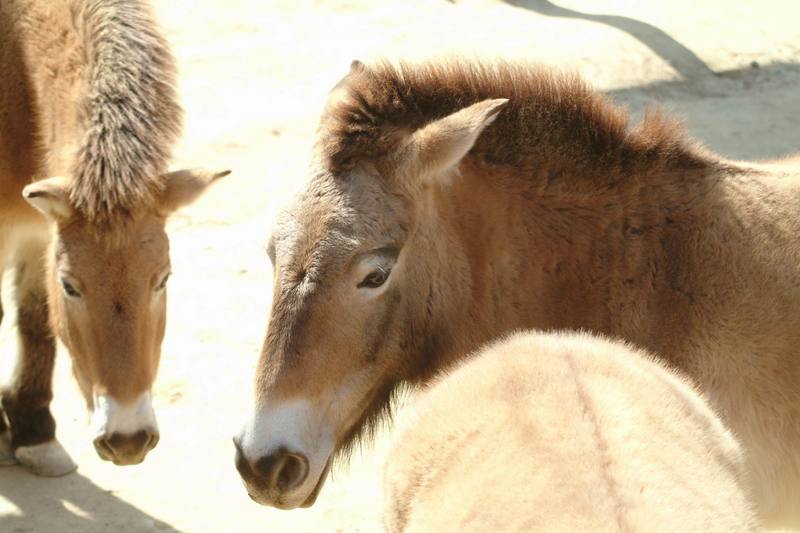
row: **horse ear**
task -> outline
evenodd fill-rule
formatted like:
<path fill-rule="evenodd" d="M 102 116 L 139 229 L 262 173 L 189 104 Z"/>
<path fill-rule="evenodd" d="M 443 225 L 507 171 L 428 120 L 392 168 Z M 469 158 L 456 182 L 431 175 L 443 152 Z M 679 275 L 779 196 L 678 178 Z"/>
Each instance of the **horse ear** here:
<path fill-rule="evenodd" d="M 63 177 L 55 177 L 37 181 L 28 185 L 23 189 L 22 194 L 26 201 L 50 219 L 54 221 L 59 221 L 69 219 L 72 215 L 74 211 L 69 199 L 69 183 L 67 179 Z"/>
<path fill-rule="evenodd" d="M 469 106 L 423 127 L 411 134 L 409 140 L 400 150 L 397 170 L 404 178 L 425 180 L 445 173 L 455 168 L 472 148 L 482 131 L 494 121 L 504 106 L 508 103 L 508 99 L 488 99 Z"/>
<path fill-rule="evenodd" d="M 179 208 L 189 204 L 196 200 L 206 189 L 209 185 L 218 179 L 228 175 L 232 171 L 213 172 L 197 169 L 185 169 L 168 173 L 161 176 L 164 186 L 159 201 L 161 210 L 168 214 L 173 212 Z"/>

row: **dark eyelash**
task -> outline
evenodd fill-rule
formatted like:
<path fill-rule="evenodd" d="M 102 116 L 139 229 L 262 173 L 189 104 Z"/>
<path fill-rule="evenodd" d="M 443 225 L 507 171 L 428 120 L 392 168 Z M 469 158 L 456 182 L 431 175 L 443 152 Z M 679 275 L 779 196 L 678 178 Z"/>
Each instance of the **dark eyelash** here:
<path fill-rule="evenodd" d="M 80 292 L 72 286 L 69 282 L 62 278 L 61 277 L 60 281 L 65 292 L 69 297 L 77 298 L 81 297 Z"/>
<path fill-rule="evenodd" d="M 165 288 L 167 283 L 170 278 L 172 274 L 171 272 L 165 275 L 161 282 L 157 285 L 156 290 L 161 290 Z"/>
<path fill-rule="evenodd" d="M 383 285 L 388 279 L 388 278 L 391 273 L 391 268 L 379 268 L 367 275 L 357 286 L 357 288 L 377 288 Z"/>

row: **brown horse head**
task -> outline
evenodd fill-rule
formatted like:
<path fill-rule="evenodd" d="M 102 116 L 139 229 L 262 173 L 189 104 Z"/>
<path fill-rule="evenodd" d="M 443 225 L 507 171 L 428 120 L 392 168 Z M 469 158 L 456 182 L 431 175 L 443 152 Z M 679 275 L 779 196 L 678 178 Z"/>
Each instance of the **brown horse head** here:
<path fill-rule="evenodd" d="M 344 162 L 331 159 L 327 146 L 335 132 L 325 130 L 332 126 L 324 120 L 315 154 L 310 187 L 279 219 L 267 249 L 274 266 L 273 308 L 258 368 L 255 413 L 236 440 L 237 466 L 254 501 L 286 509 L 312 506 L 337 451 L 343 450 L 378 418 L 399 382 L 415 374 L 426 347 L 420 345 L 431 325 L 426 323 L 426 303 L 430 306 L 429 279 L 443 274 L 415 252 L 431 238 L 424 219 L 429 216 L 429 185 L 452 174 L 484 128 L 490 125 L 507 100 L 489 98 L 410 131 L 394 131 L 393 147 L 377 157 Z M 330 99 L 340 98 L 335 90 Z"/>
<path fill-rule="evenodd" d="M 24 198 L 52 221 L 53 234 L 48 260 L 47 284 L 53 330 L 63 341 L 72 355 L 74 373 L 92 414 L 92 423 L 96 433 L 95 448 L 100 456 L 119 465 L 138 464 L 158 442 L 159 434 L 151 402 L 151 390 L 158 366 L 166 319 L 166 287 L 170 272 L 169 243 L 165 230 L 167 216 L 181 206 L 189 203 L 199 196 L 211 182 L 227 173 L 214 174 L 200 171 L 178 171 L 162 176 L 162 187 L 154 206 L 131 214 L 121 226 L 98 228 L 70 200 L 71 182 L 61 178 L 42 180 L 27 186 L 23 192 Z"/>
<path fill-rule="evenodd" d="M 379 415 L 396 383 L 423 383 L 490 340 L 517 329 L 585 330 L 642 345 L 696 381 L 753 453 L 748 467 L 764 516 L 780 527 L 788 522 L 800 478 L 794 468 L 800 433 L 796 423 L 798 322 L 785 310 L 797 308 L 797 182 L 792 164 L 733 163 L 697 147 L 676 122 L 659 113 L 645 113 L 640 125 L 630 128 L 626 114 L 580 80 L 529 65 L 448 61 L 431 65 L 367 68 L 357 64 L 332 94 L 318 134 L 311 184 L 279 222 L 271 246 L 275 275 L 272 313 L 256 378 L 255 414 L 235 441 L 238 448 L 237 466 L 254 500 L 285 508 L 312 504 L 335 451 L 345 449 Z"/>

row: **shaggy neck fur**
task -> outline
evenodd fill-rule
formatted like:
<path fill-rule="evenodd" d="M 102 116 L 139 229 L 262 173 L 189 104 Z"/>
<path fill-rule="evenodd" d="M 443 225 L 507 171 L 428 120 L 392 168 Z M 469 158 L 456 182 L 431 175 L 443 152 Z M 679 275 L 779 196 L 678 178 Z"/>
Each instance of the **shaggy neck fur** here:
<path fill-rule="evenodd" d="M 181 113 L 175 89 L 175 65 L 166 41 L 160 36 L 148 4 L 135 0 L 112 2 L 107 0 L 38 2 L 18 0 L 5 9 L 15 12 L 17 30 L 25 47 L 25 60 L 35 94 L 39 141 L 47 158 L 39 170 L 40 176 L 65 175 L 72 176 L 71 201 L 87 220 L 99 228 L 109 228 L 127 219 L 135 209 L 152 205 L 155 194 L 163 188 L 159 176 L 165 171 L 181 126 Z"/>
<path fill-rule="evenodd" d="M 394 66 L 385 62 L 371 68 L 357 64 L 336 90 L 337 98 L 331 100 L 321 124 L 321 147 L 331 170 L 340 175 L 361 160 L 379 161 L 399 146 L 405 134 L 472 104 L 491 98 L 506 98 L 510 101 L 490 127 L 482 133 L 468 159 L 488 170 L 513 169 L 514 175 L 524 181 L 537 180 L 539 186 L 557 185 L 568 188 L 567 178 L 593 181 L 595 188 L 614 186 L 620 178 L 667 170 L 707 169 L 711 161 L 686 138 L 679 124 L 664 117 L 660 112 L 648 113 L 637 128 L 629 130 L 626 113 L 608 102 L 576 76 L 562 75 L 537 66 L 499 62 L 493 65 L 451 60 L 452 62 Z M 571 170 L 572 176 L 562 176 Z"/>

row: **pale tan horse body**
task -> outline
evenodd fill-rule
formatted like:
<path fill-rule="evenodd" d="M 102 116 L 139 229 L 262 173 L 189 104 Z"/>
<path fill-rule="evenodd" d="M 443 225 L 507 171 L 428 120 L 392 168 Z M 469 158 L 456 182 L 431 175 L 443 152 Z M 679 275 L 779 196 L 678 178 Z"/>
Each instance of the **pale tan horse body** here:
<path fill-rule="evenodd" d="M 49 410 L 56 332 L 70 350 L 75 375 L 92 412 L 96 447 L 100 456 L 119 464 L 139 463 L 159 439 L 149 392 L 156 374 L 165 324 L 165 285 L 169 270 L 168 240 L 163 228 L 167 215 L 199 194 L 216 175 L 187 171 L 163 174 L 180 129 L 181 113 L 174 88 L 175 72 L 172 56 L 144 1 L 10 0 L 0 2 L 0 261 L 0 272 L 13 267 L 20 353 L 12 382 L 3 391 L 0 424 L 9 460 L 18 460 L 37 474 L 58 475 L 71 471 L 75 465 L 55 440 L 55 423 Z"/>
<path fill-rule="evenodd" d="M 487 346 L 435 382 L 414 403 L 397 431 L 385 468 L 385 528 L 392 533 L 452 532 L 614 531 L 713 532 L 756 531 L 758 521 L 748 496 L 745 459 L 740 445 L 689 382 L 657 363 L 647 354 L 622 344 L 584 334 L 520 333 Z"/>
<path fill-rule="evenodd" d="M 254 415 L 237 437 L 237 466 L 252 497 L 262 503 L 287 508 L 312 504 L 332 459 L 382 415 L 394 388 L 403 383 L 420 383 L 484 343 L 515 329 L 583 329 L 633 341 L 692 378 L 744 444 L 760 510 L 771 525 L 800 524 L 800 273 L 800 180 L 795 163 L 746 164 L 726 161 L 695 146 L 672 121 L 650 114 L 639 128 L 629 129 L 626 115 L 577 80 L 529 66 L 465 63 L 367 67 L 357 62 L 331 94 L 319 128 L 308 187 L 278 221 L 269 251 L 274 263 L 273 307 L 257 372 Z"/>

